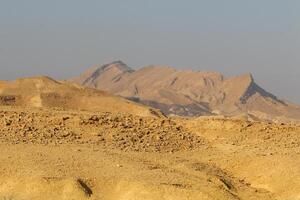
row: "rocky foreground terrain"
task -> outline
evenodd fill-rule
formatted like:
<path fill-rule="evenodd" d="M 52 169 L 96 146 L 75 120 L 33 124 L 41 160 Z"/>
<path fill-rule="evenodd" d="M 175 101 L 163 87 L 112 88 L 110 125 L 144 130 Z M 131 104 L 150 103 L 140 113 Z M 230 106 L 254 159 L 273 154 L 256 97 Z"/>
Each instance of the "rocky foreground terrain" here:
<path fill-rule="evenodd" d="M 0 112 L 1 121 L 0 130 L 1 134 L 0 139 L 7 143 L 18 144 L 22 143 L 29 144 L 41 144 L 46 145 L 51 144 L 55 145 L 62 144 L 78 144 L 99 145 L 104 148 L 113 149 L 118 149 L 126 151 L 147 152 L 173 152 L 181 150 L 192 150 L 204 144 L 203 138 L 187 131 L 184 127 L 170 119 L 166 118 L 144 117 L 130 115 L 106 113 L 99 113 L 71 111 L 60 111 L 60 109 L 53 110 L 43 109 L 34 109 L 28 110 L 20 109 L 7 109 L 3 108 Z"/>
<path fill-rule="evenodd" d="M 32 200 L 39 199 L 101 199 L 105 200 L 130 199 L 146 199 L 150 200 L 163 199 L 167 200 L 180 199 L 226 199 L 230 200 L 245 199 L 283 199 L 299 199 L 300 192 L 300 143 L 299 138 L 300 126 L 293 124 L 278 124 L 220 117 L 180 118 L 176 117 L 172 118 L 151 116 L 143 116 L 120 114 L 105 112 L 82 111 L 57 108 L 40 108 L 12 106 L 1 106 L 0 116 L 0 199 Z"/>

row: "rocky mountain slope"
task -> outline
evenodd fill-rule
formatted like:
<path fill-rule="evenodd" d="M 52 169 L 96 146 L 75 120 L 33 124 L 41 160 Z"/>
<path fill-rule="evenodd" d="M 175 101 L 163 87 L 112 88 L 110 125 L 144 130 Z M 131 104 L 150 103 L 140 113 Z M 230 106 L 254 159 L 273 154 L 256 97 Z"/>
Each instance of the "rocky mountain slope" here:
<path fill-rule="evenodd" d="M 33 77 L 31 78 L 24 78 L 13 81 L 2 81 L 0 84 L 0 105 L 35 107 L 41 108 L 45 107 L 80 110 L 105 112 L 122 113 L 144 116 L 162 116 L 160 112 L 156 110 L 119 97 L 114 96 L 102 91 L 86 88 L 73 84 L 56 81 L 48 77 Z"/>
<path fill-rule="evenodd" d="M 70 79 L 70 81 L 89 87 L 107 91 L 149 106 L 160 109 L 166 114 L 172 114 L 186 116 L 193 116 L 218 114 L 230 116 L 243 115 L 248 115 L 259 119 L 281 121 L 289 121 L 295 119 L 300 119 L 300 107 L 284 101 L 280 100 L 272 94 L 266 91 L 256 84 L 251 74 L 244 75 L 226 78 L 221 74 L 214 72 L 208 72 L 185 70 L 178 70 L 170 67 L 160 66 L 148 66 L 135 71 L 119 60 L 110 64 L 94 66 L 83 74 L 77 77 Z"/>

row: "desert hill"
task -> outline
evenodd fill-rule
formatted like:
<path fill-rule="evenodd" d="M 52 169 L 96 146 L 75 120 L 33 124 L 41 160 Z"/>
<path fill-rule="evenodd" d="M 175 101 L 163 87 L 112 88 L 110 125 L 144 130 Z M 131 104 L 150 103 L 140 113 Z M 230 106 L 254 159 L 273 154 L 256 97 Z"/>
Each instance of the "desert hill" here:
<path fill-rule="evenodd" d="M 2 81 L 0 84 L 0 105 L 38 107 L 54 107 L 68 109 L 105 112 L 120 113 L 124 113 L 145 116 L 160 115 L 160 112 L 145 106 L 114 96 L 102 91 L 86 88 L 73 84 L 56 81 L 48 77 L 34 77 L 30 78 L 23 78 L 12 81 Z"/>
<path fill-rule="evenodd" d="M 70 80 L 71 81 L 86 86 L 110 92 L 117 95 L 160 109 L 166 114 L 172 114 L 184 116 L 193 116 L 218 114 L 230 116 L 234 116 L 244 114 L 254 116 L 260 119 L 280 121 L 285 121 L 293 119 L 300 119 L 300 107 L 284 101 L 280 100 L 274 95 L 266 91 L 256 84 L 252 75 L 248 74 L 235 77 L 225 78 L 221 73 L 184 70 L 178 70 L 170 67 L 162 66 L 148 66 L 135 71 L 119 60 L 113 63 L 102 65 L 96 65 L 81 75 Z"/>

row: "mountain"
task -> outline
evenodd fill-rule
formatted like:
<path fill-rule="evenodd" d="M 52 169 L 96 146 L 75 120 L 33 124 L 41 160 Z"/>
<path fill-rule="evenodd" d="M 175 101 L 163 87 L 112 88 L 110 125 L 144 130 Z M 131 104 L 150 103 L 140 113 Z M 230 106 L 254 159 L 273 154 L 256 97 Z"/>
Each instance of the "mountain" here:
<path fill-rule="evenodd" d="M 162 114 L 160 112 L 146 106 L 132 102 L 123 98 L 117 97 L 102 91 L 83 87 L 66 82 L 60 82 L 47 77 L 33 77 L 29 78 L 23 78 L 12 81 L 0 81 L 0 105 L 35 107 L 54 107 L 66 109 L 81 110 L 100 112 L 123 113 L 144 116 L 158 116 Z"/>
<path fill-rule="evenodd" d="M 118 61 L 103 65 L 95 65 L 80 76 L 70 79 L 70 81 L 81 85 L 106 91 L 161 110 L 166 114 L 171 114 L 185 116 L 214 115 L 212 114 L 231 116 L 235 116 L 245 114 L 267 120 L 284 121 L 294 119 L 300 119 L 300 107 L 279 99 L 274 95 L 266 91 L 255 83 L 253 76 L 249 74 L 233 77 L 225 78 L 222 74 L 215 72 L 210 72 L 186 70 L 179 70 L 165 66 L 152 66 L 144 67 L 138 70 L 133 70 L 121 61 Z"/>

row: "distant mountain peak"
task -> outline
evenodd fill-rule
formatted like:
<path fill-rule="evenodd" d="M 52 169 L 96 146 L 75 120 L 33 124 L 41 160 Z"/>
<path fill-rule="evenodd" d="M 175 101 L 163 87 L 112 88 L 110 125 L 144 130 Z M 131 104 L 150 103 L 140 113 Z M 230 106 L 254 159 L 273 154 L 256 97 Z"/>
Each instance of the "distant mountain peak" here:
<path fill-rule="evenodd" d="M 107 73 L 111 74 L 109 75 L 111 76 L 115 76 L 111 79 L 116 79 L 116 77 L 122 74 L 126 73 L 130 73 L 134 72 L 134 70 L 126 65 L 125 63 L 120 60 L 118 60 L 102 65 L 98 64 L 94 65 L 84 72 L 84 73 L 77 77 L 72 78 L 70 81 L 73 82 L 84 85 L 88 85 L 96 88 L 97 86 L 96 82 L 98 78 L 102 76 L 102 74 Z"/>
<path fill-rule="evenodd" d="M 114 61 L 110 63 L 102 65 L 96 70 L 98 70 L 102 71 L 103 70 L 107 70 L 113 68 L 117 69 L 124 72 L 130 72 L 135 71 L 129 67 L 128 66 L 128 65 L 123 62 L 119 60 L 118 61 Z"/>
<path fill-rule="evenodd" d="M 250 82 L 250 84 L 254 83 L 254 78 L 252 74 L 253 73 L 247 73 L 243 75 L 241 75 L 242 78 Z"/>
<path fill-rule="evenodd" d="M 123 97 L 160 109 L 166 114 L 171 114 L 187 116 L 193 116 L 214 114 L 214 110 L 223 115 L 237 115 L 245 113 L 265 113 L 262 115 L 280 117 L 283 115 L 293 118 L 300 118 L 300 107 L 292 105 L 280 100 L 274 95 L 264 90 L 255 82 L 252 74 L 250 73 L 233 77 L 224 78 L 223 75 L 217 72 L 199 71 L 176 69 L 168 66 L 152 65 L 144 67 L 134 71 L 121 61 L 114 62 L 99 66 L 88 76 L 81 76 L 78 83 L 86 86 L 104 90 Z"/>

